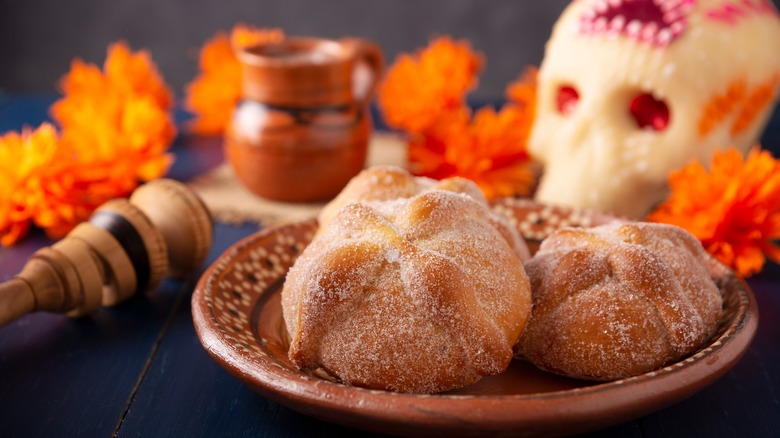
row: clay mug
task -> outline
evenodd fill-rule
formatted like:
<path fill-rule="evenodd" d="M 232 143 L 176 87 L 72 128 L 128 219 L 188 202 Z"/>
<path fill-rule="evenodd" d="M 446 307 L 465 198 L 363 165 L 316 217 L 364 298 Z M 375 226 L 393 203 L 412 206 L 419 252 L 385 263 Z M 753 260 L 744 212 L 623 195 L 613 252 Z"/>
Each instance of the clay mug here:
<path fill-rule="evenodd" d="M 338 40 L 301 37 L 290 37 L 281 42 L 265 44 L 235 49 L 242 68 L 242 99 L 235 108 L 225 141 L 226 157 L 239 181 L 252 192 L 266 198 L 283 201 L 317 201 L 333 197 L 364 167 L 372 125 L 369 103 L 382 70 L 383 56 L 378 46 L 365 40 L 350 38 Z"/>

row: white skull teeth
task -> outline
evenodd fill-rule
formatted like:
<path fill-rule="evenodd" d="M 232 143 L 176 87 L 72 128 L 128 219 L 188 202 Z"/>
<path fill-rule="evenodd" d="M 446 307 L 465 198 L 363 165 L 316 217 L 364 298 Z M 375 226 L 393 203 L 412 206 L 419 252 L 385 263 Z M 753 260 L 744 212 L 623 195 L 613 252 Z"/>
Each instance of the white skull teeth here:
<path fill-rule="evenodd" d="M 666 46 L 670 43 L 673 37 L 673 33 L 671 29 L 667 28 L 665 28 L 658 32 L 656 36 L 657 42 L 660 45 Z"/>
<path fill-rule="evenodd" d="M 619 15 L 612 19 L 609 23 L 609 34 L 612 36 L 616 36 L 620 34 L 624 28 L 626 23 L 625 16 Z M 616 0 L 619 1 L 621 0 Z"/>
<path fill-rule="evenodd" d="M 632 39 L 650 44 L 657 47 L 666 47 L 685 31 L 687 24 L 686 18 L 692 4 L 692 0 L 597 0 L 581 13 L 578 30 L 582 34 L 592 35 L 605 34 L 611 37 L 615 37 L 622 34 Z"/>
<path fill-rule="evenodd" d="M 658 32 L 658 27 L 655 23 L 651 22 L 645 24 L 640 35 L 640 39 L 644 40 L 649 42 L 653 40 L 655 36 Z"/>
<path fill-rule="evenodd" d="M 642 24 L 640 21 L 636 20 L 632 20 L 628 25 L 626 29 L 627 35 L 631 38 L 635 38 L 635 39 L 639 37 L 641 29 L 642 29 Z"/>

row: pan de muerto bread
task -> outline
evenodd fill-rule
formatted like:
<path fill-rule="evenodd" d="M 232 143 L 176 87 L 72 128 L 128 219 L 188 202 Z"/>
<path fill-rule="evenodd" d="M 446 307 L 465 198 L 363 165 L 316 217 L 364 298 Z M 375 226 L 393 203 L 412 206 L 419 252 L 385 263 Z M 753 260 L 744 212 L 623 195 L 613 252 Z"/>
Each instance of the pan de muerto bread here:
<path fill-rule="evenodd" d="M 573 377 L 603 381 L 623 378 L 648 372 L 673 362 L 693 352 L 716 331 L 721 317 L 722 297 L 710 274 L 710 261 L 698 240 L 683 229 L 668 225 L 645 223 L 617 223 L 590 229 L 563 229 L 548 237 L 535 255 L 525 266 L 531 281 L 534 301 L 532 316 L 516 348 L 516 353 L 542 369 Z"/>
<path fill-rule="evenodd" d="M 288 273 L 282 294 L 283 316 L 292 340 L 288 355 L 294 364 L 304 370 L 320 369 L 350 385 L 404 392 L 433 393 L 471 384 L 482 377 L 503 372 L 512 359 L 512 350 L 530 314 L 531 296 L 529 283 L 520 260 L 490 221 L 490 213 L 486 206 L 466 195 L 443 191 L 431 191 L 410 198 L 381 202 L 350 203 L 342 207 L 302 253 Z"/>
<path fill-rule="evenodd" d="M 326 205 L 319 215 L 318 219 L 321 229 L 327 228 L 328 224 L 343 206 L 351 202 L 364 201 L 385 201 L 403 198 L 408 198 L 423 193 L 436 190 L 441 190 L 465 194 L 487 207 L 487 201 L 479 187 L 473 181 L 459 177 L 453 177 L 439 180 L 423 177 L 415 177 L 407 171 L 396 166 L 378 165 L 364 170 L 352 179 L 339 195 Z M 527 246 L 516 230 L 503 219 L 497 215 L 491 214 L 488 219 L 501 233 L 513 249 L 524 262 L 530 258 L 530 253 Z"/>

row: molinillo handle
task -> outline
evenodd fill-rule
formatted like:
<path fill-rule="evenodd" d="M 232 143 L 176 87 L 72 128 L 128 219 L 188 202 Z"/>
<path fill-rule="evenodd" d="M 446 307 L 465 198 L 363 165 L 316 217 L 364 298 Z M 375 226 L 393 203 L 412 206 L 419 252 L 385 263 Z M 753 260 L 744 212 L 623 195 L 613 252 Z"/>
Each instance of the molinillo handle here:
<path fill-rule="evenodd" d="M 102 306 L 112 306 L 127 299 L 135 293 L 156 286 L 165 276 L 184 277 L 203 263 L 212 243 L 213 224 L 208 210 L 194 192 L 181 183 L 166 179 L 160 179 L 146 184 L 137 189 L 129 199 L 112 200 L 99 207 L 87 222 L 80 224 L 64 238 L 50 247 L 43 248 L 34 253 L 18 275 L 0 286 L 0 327 L 30 312 L 42 310 L 66 313 L 74 318 L 99 310 Z"/>

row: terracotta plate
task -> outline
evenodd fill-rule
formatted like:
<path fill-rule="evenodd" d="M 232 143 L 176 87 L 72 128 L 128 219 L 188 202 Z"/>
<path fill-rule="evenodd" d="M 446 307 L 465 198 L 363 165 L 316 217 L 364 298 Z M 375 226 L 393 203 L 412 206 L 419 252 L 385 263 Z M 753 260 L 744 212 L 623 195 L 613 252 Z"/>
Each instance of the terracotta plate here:
<path fill-rule="evenodd" d="M 194 324 L 200 340 L 212 358 L 252 389 L 299 412 L 325 420 L 365 430 L 402 435 L 431 435 L 483 436 L 500 434 L 535 435 L 568 434 L 592 430 L 631 420 L 678 401 L 704 388 L 729 370 L 746 351 L 757 327 L 757 312 L 755 300 L 747 286 L 733 277 L 718 280 L 724 295 L 725 310 L 718 332 L 710 342 L 693 355 L 665 368 L 628 379 L 601 384 L 565 378 L 543 372 L 524 362 L 515 360 L 504 374 L 483 379 L 472 386 L 436 395 L 409 395 L 351 387 L 300 371 L 287 358 L 289 336 L 284 326 L 280 302 L 280 292 L 287 270 L 312 237 L 316 227 L 315 220 L 264 230 L 234 245 L 211 266 L 201 279 L 192 298 Z M 567 225 L 587 226 L 607 222 L 609 217 L 571 210 L 560 209 L 519 200 L 502 200 L 494 205 L 495 209 L 508 217 L 527 236 L 532 247 L 556 228 Z"/>

